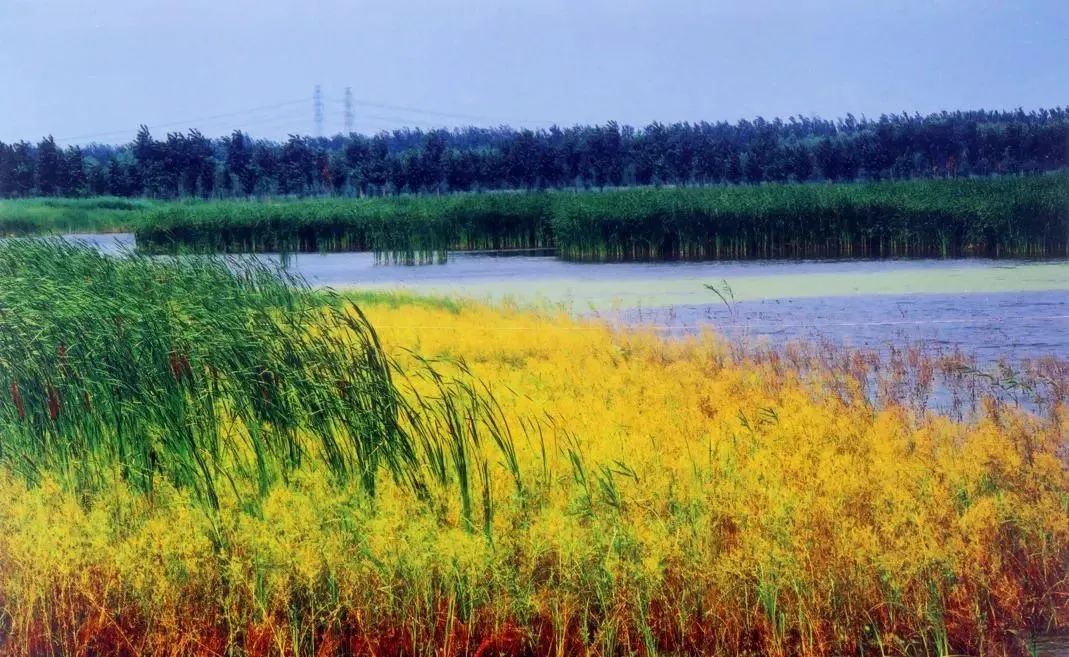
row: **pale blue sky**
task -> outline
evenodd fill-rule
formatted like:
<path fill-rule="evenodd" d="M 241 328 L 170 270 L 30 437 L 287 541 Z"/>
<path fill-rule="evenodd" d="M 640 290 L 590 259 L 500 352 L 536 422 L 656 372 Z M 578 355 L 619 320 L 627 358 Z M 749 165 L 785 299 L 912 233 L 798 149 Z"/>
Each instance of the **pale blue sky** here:
<path fill-rule="evenodd" d="M 473 119 L 357 104 L 355 127 L 364 133 L 406 125 L 509 124 L 532 126 L 618 121 L 642 126 L 650 121 L 713 120 L 812 114 L 831 117 L 889 112 L 1069 105 L 1069 0 L 704 0 L 533 0 L 526 2 L 499 0 L 0 0 L 0 140 L 35 139 L 49 133 L 68 142 L 128 142 L 141 122 L 158 132 L 195 127 L 214 137 L 237 127 L 265 137 L 313 133 L 312 89 L 317 82 L 324 88 L 327 134 L 342 130 L 342 92 L 350 85 L 357 100 L 479 118 Z"/>

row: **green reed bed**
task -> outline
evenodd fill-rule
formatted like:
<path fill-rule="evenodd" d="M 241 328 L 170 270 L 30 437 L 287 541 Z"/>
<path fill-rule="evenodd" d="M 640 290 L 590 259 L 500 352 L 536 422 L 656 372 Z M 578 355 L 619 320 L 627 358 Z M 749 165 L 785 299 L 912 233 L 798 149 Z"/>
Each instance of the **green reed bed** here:
<path fill-rule="evenodd" d="M 147 214 L 136 231 L 139 247 L 148 253 L 199 252 L 264 252 L 375 251 L 389 258 L 407 262 L 426 261 L 443 255 L 449 249 L 502 249 L 551 247 L 553 243 L 550 218 L 551 198 L 548 194 L 482 195 L 478 196 L 410 197 L 391 199 L 321 199 L 269 202 L 240 201 L 162 206 Z"/>
<path fill-rule="evenodd" d="M 468 488 L 492 485 L 479 443 L 498 444 L 519 485 L 518 468 L 510 461 L 512 429 L 499 417 L 492 395 L 452 365 L 448 377 L 430 364 L 405 372 L 383 353 L 374 330 L 354 303 L 323 291 L 312 292 L 301 282 L 251 260 L 188 258 L 160 261 L 132 255 L 106 257 L 84 246 L 53 240 L 9 240 L 0 242 L 0 465 L 32 482 L 51 476 L 88 495 L 120 480 L 150 495 L 160 479 L 191 491 L 208 509 L 217 508 L 222 495 L 253 505 L 270 489 L 304 467 L 318 468 L 341 485 L 353 484 L 372 497 L 384 476 L 424 500 L 458 493 L 465 501 L 479 495 Z"/>
<path fill-rule="evenodd" d="M 1051 176 L 1031 178 L 901 182 L 864 185 L 765 186 L 705 189 L 635 190 L 599 195 L 579 195 L 557 206 L 553 217 L 560 256 L 577 260 L 802 258 L 907 256 L 936 257 L 975 255 L 1027 257 L 1067 255 L 1069 245 L 1066 208 L 1067 188 L 1064 178 Z"/>
<path fill-rule="evenodd" d="M 109 197 L 97 197 L 84 199 L 46 198 L 0 201 L 0 236 L 19 236 L 36 234 L 85 233 L 105 233 L 132 230 L 142 212 L 154 205 L 148 201 Z"/>
<path fill-rule="evenodd" d="M 575 193 L 521 193 L 351 200 L 325 199 L 271 203 L 231 202 L 162 206 L 146 214 L 137 231 L 138 246 L 148 252 L 373 251 L 403 262 L 427 261 L 449 250 L 555 247 L 563 259 L 599 261 L 623 260 L 869 257 L 952 257 L 972 255 L 1023 257 L 1069 255 L 1068 188 L 1064 175 L 1022 178 L 943 180 L 841 185 L 766 185 L 747 187 L 644 189 Z"/>

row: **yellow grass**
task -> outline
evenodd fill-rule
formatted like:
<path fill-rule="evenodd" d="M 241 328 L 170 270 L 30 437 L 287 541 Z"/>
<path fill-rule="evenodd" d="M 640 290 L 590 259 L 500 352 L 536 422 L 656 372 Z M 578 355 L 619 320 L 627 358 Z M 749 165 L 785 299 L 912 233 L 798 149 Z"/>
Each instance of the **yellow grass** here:
<path fill-rule="evenodd" d="M 545 432 L 515 439 L 525 494 L 512 485 L 497 449 L 486 444 L 491 495 L 475 500 L 476 517 L 490 516 L 489 531 L 464 526 L 458 497 L 439 493 L 426 505 L 384 481 L 381 497 L 372 505 L 356 490 L 339 490 L 313 469 L 271 493 L 261 509 L 243 509 L 227 498 L 217 519 L 204 514 L 184 493 L 163 487 L 151 501 L 121 486 L 94 500 L 77 500 L 53 483 L 31 490 L 11 476 L 0 479 L 0 655 L 75 654 L 466 654 L 805 654 L 998 652 L 1011 629 L 1069 624 L 1069 476 L 1065 459 L 1067 421 L 1041 421 L 1001 409 L 972 424 L 860 403 L 845 372 L 826 369 L 802 377 L 783 361 L 738 362 L 714 336 L 671 342 L 553 316 L 470 304 L 459 308 L 368 301 L 365 307 L 388 349 L 400 359 L 446 356 L 463 360 L 494 392 L 511 422 L 544 417 Z"/>

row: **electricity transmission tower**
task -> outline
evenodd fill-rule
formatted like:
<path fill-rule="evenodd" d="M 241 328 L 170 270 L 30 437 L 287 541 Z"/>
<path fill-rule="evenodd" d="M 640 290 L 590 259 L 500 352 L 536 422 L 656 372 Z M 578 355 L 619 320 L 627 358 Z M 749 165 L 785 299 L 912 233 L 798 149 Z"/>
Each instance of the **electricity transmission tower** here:
<path fill-rule="evenodd" d="M 316 134 L 317 137 L 323 137 L 323 125 L 324 119 L 323 102 L 321 86 L 317 84 L 314 90 L 314 118 Z"/>
<path fill-rule="evenodd" d="M 353 110 L 353 100 L 351 87 L 346 87 L 345 92 L 345 104 L 344 111 L 345 131 L 347 135 L 353 132 L 354 115 Z"/>

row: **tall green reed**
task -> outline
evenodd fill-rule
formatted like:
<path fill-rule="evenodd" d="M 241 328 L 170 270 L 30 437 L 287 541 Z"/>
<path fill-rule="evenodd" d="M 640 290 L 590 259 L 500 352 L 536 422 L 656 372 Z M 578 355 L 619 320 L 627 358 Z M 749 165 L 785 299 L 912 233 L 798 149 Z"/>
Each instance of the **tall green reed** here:
<path fill-rule="evenodd" d="M 47 198 L 0 201 L 0 236 L 17 236 L 85 232 L 115 232 L 133 229 L 141 212 L 151 207 L 152 203 L 147 201 L 109 197 L 82 199 Z"/>
<path fill-rule="evenodd" d="M 0 240 L 0 463 L 32 482 L 50 473 L 79 490 L 99 490 L 118 477 L 150 495 L 161 478 L 190 490 L 208 507 L 217 508 L 224 493 L 250 503 L 309 464 L 342 484 L 355 483 L 372 498 L 384 475 L 423 499 L 459 492 L 470 528 L 474 528 L 473 480 L 481 481 L 484 528 L 490 523 L 489 485 L 493 469 L 482 443 L 499 453 L 519 492 L 522 487 L 510 428 L 488 389 L 480 389 L 463 367 L 446 376 L 426 362 L 409 373 L 386 354 L 371 323 L 356 305 L 331 292 L 310 292 L 304 282 L 254 259 L 195 257 L 152 259 L 140 255 L 105 256 L 83 246 L 51 240 Z M 413 394 L 414 377 L 432 383 L 424 397 Z"/>
<path fill-rule="evenodd" d="M 891 182 L 863 184 L 767 185 L 740 187 L 637 189 L 572 194 L 528 193 L 358 199 L 319 199 L 267 203 L 224 202 L 161 206 L 145 214 L 137 230 L 138 247 L 151 254 L 196 251 L 219 252 L 373 251 L 388 261 L 414 263 L 441 260 L 447 250 L 556 248 L 561 257 L 573 260 L 608 261 L 614 260 L 794 258 L 988 255 L 1007 257 L 1063 256 L 1069 253 L 1069 185 L 1063 175 L 1027 177 Z"/>

